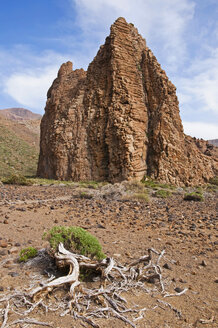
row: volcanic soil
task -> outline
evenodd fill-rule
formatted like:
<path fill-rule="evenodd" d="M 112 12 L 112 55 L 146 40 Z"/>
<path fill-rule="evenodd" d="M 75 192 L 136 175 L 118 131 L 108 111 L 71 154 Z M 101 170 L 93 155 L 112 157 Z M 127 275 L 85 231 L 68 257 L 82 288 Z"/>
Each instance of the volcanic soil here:
<path fill-rule="evenodd" d="M 217 318 L 218 301 L 217 288 L 218 284 L 217 259 L 218 235 L 216 223 L 217 215 L 217 195 L 213 193 L 206 193 L 203 202 L 183 201 L 183 191 L 178 189 L 172 196 L 164 199 L 151 196 L 149 202 L 122 199 L 115 192 L 102 197 L 99 191 L 92 190 L 92 197 L 84 197 L 83 190 L 62 185 L 30 186 L 19 186 L 1 185 L 0 189 L 0 323 L 4 327 L 9 327 L 10 322 L 24 318 L 16 312 L 9 309 L 7 322 L 4 326 L 5 310 L 8 301 L 1 301 L 5 297 L 20 291 L 25 291 L 48 278 L 48 272 L 36 266 L 20 263 L 18 257 L 21 249 L 30 246 L 35 247 L 39 250 L 48 247 L 48 243 L 42 239 L 43 233 L 55 225 L 62 225 L 67 226 L 74 225 L 82 227 L 97 237 L 101 243 L 106 254 L 121 263 L 128 263 L 147 253 L 148 248 L 153 248 L 158 251 L 165 250 L 165 254 L 160 263 L 166 292 L 176 296 L 165 297 L 161 291 L 154 293 L 147 293 L 141 290 L 129 290 L 125 295 L 130 307 L 146 308 L 141 319 L 133 321 L 136 327 L 162 328 L 217 327 L 218 323 Z M 55 328 L 70 327 L 91 327 L 87 323 L 74 319 L 70 314 L 60 318 L 60 310 L 46 313 L 44 308 L 38 307 L 26 317 L 49 323 Z M 129 327 L 126 323 L 112 316 L 108 319 L 93 319 L 99 327 Z M 35 323 L 19 322 L 13 327 L 36 327 Z M 59 301 L 57 297 L 54 301 L 57 307 Z M 188 290 L 181 295 L 177 291 Z M 134 319 L 129 315 L 130 321 Z M 149 288 L 154 287 L 149 283 Z"/>

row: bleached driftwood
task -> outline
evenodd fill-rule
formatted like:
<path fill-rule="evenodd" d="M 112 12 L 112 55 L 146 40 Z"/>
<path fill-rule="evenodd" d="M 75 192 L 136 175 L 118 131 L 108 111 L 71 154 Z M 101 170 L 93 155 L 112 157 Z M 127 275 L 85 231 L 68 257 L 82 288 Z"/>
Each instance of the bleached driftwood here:
<path fill-rule="evenodd" d="M 49 291 L 53 288 L 64 284 L 70 283 L 71 285 L 70 292 L 72 296 L 73 294 L 74 288 L 80 284 L 80 283 L 78 279 L 79 275 L 79 265 L 77 260 L 73 254 L 65 249 L 62 243 L 60 243 L 59 247 L 59 251 L 55 256 L 57 260 L 63 262 L 70 267 L 69 274 L 66 276 L 61 277 L 53 280 L 42 286 L 35 288 L 30 294 L 31 298 L 37 294 L 42 291 L 46 289 Z"/>
<path fill-rule="evenodd" d="M 134 328 L 136 328 L 136 323 L 143 318 L 143 313 L 147 308 L 140 309 L 137 305 L 130 309 L 126 300 L 122 295 L 123 292 L 134 291 L 138 289 L 146 293 L 157 292 L 167 296 L 178 296 L 185 293 L 169 294 L 164 290 L 166 289 L 165 282 L 162 276 L 162 270 L 160 265 L 160 261 L 164 256 L 165 251 L 159 252 L 152 248 L 148 250 L 148 255 L 145 255 L 127 265 L 118 264 L 113 258 L 108 258 L 101 261 L 97 261 L 81 255 L 73 253 L 65 249 L 62 243 L 60 243 L 55 258 L 58 266 L 69 266 L 69 274 L 58 278 L 50 279 L 44 284 L 33 289 L 28 293 L 15 293 L 4 298 L 0 299 L 0 302 L 9 302 L 4 311 L 3 323 L 1 328 L 7 328 L 16 323 L 29 323 L 47 326 L 51 325 L 29 317 L 29 316 L 39 305 L 47 311 L 61 309 L 60 316 L 72 315 L 75 319 L 79 319 L 95 328 L 100 326 L 93 320 L 102 318 L 106 319 L 113 316 L 124 322 Z M 44 296 L 52 290 L 65 284 L 70 285 L 69 292 L 66 296 L 58 300 L 59 304 L 58 308 L 54 309 L 54 307 Z M 89 269 L 99 277 L 99 287 L 88 289 L 79 280 L 79 274 L 81 268 Z M 8 314 L 11 302 L 11 311 L 24 317 L 14 322 L 8 323 Z M 181 315 L 180 311 L 174 308 L 168 303 L 159 300 L 158 302 L 174 311 L 177 315 Z M 19 308 L 26 308 L 27 311 L 17 312 Z M 153 283 L 153 288 L 148 288 L 148 281 L 151 287 Z M 149 310 L 154 310 L 157 306 Z"/>

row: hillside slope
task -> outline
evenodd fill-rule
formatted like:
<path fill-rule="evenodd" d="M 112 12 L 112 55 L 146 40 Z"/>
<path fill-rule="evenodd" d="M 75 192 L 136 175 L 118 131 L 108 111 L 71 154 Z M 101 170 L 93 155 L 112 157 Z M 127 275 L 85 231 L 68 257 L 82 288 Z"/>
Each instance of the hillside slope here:
<path fill-rule="evenodd" d="M 30 120 L 23 119 L 19 120 L 19 116 L 15 113 L 14 117 L 11 120 L 10 116 L 5 116 L 0 110 L 0 176 L 4 176 L 9 175 L 12 173 L 19 173 L 25 175 L 35 175 L 36 173 L 37 164 L 39 151 L 39 133 L 40 119 Z M 17 119 L 14 118 L 16 115 Z"/>
<path fill-rule="evenodd" d="M 9 108 L 5 109 L 1 109 L 0 112 L 1 115 L 8 119 L 17 121 L 20 120 L 30 120 L 41 119 L 41 115 L 39 114 L 34 113 L 27 109 L 21 108 Z"/>
<path fill-rule="evenodd" d="M 218 147 L 218 139 L 211 139 L 213 140 L 208 140 L 208 143 L 213 145 L 217 147 Z"/>

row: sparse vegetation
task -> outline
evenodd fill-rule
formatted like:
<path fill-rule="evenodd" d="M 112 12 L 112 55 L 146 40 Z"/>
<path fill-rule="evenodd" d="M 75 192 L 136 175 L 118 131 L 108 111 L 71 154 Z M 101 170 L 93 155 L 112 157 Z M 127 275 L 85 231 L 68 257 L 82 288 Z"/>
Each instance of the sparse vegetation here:
<path fill-rule="evenodd" d="M 102 252 L 102 248 L 97 238 L 82 228 L 75 226 L 68 227 L 60 226 L 55 226 L 47 233 L 43 234 L 43 239 L 47 239 L 53 252 L 57 251 L 58 245 L 62 242 L 65 248 L 73 252 L 76 252 L 89 257 L 94 258 L 101 260 L 107 256 Z"/>
<path fill-rule="evenodd" d="M 28 261 L 28 259 L 36 257 L 38 252 L 35 248 L 31 246 L 21 250 L 19 256 L 19 260 L 20 262 L 24 262 Z"/>
<path fill-rule="evenodd" d="M 141 181 L 145 187 L 150 188 L 156 190 L 161 189 L 159 188 L 166 189 L 174 190 L 176 187 L 172 185 L 160 183 L 160 182 L 153 180 L 147 177 L 143 177 L 145 178 Z"/>
<path fill-rule="evenodd" d="M 145 191 L 145 187 L 144 186 L 141 182 L 137 181 L 130 181 L 126 182 L 126 190 L 128 191 L 132 191 L 136 193 L 140 193 Z"/>
<path fill-rule="evenodd" d="M 81 192 L 80 194 L 80 198 L 86 199 L 90 199 L 94 197 L 90 194 L 86 192 Z"/>
<path fill-rule="evenodd" d="M 104 182 L 92 181 L 80 181 L 79 183 L 80 187 L 92 189 L 97 189 L 102 186 L 108 184 L 108 182 Z"/>
<path fill-rule="evenodd" d="M 203 195 L 202 193 L 197 191 L 197 192 L 186 193 L 184 196 L 184 200 L 189 201 L 203 201 L 204 199 Z"/>
<path fill-rule="evenodd" d="M 30 180 L 29 180 L 25 177 L 21 175 L 17 174 L 13 174 L 8 177 L 2 179 L 2 182 L 5 184 L 22 185 L 26 185 L 24 186 L 30 185 L 32 184 Z"/>
<path fill-rule="evenodd" d="M 166 198 L 171 196 L 172 194 L 172 192 L 168 190 L 160 189 L 161 190 L 157 190 L 155 193 L 155 197 L 162 198 Z"/>
<path fill-rule="evenodd" d="M 218 186 L 218 176 L 213 177 L 215 178 L 211 178 L 209 182 L 210 182 L 210 184 Z"/>
<path fill-rule="evenodd" d="M 31 176 L 36 174 L 36 171 L 38 159 L 38 152 L 37 148 L 32 146 L 22 139 L 17 135 L 7 128 L 0 124 L 0 176 L 4 177 L 15 173 L 16 174 L 28 175 Z"/>
<path fill-rule="evenodd" d="M 147 192 L 143 192 L 145 193 L 135 193 L 131 196 L 132 200 L 136 200 L 141 201 L 149 202 L 149 197 Z"/>

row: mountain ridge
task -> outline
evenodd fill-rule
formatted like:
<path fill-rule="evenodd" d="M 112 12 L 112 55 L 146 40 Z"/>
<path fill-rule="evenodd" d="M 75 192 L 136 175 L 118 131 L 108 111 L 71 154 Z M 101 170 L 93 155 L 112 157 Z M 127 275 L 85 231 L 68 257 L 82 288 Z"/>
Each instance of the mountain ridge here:
<path fill-rule="evenodd" d="M 1 115 L 8 119 L 17 121 L 22 120 L 30 120 L 41 119 L 42 116 L 40 114 L 34 113 L 31 111 L 27 109 L 23 108 L 14 107 L 12 108 L 0 109 L 0 115 Z"/>
<path fill-rule="evenodd" d="M 39 150 L 39 143 L 40 119 L 26 120 L 23 115 L 21 120 L 18 116 L 11 118 L 11 115 L 2 115 L 0 110 L 0 176 L 6 176 L 15 173 L 26 175 L 35 175 L 37 166 Z M 39 116 L 31 115 L 28 112 L 28 117 L 37 117 Z"/>

